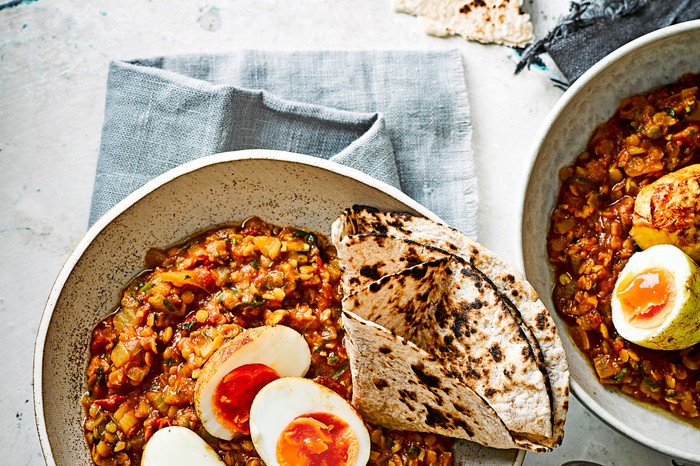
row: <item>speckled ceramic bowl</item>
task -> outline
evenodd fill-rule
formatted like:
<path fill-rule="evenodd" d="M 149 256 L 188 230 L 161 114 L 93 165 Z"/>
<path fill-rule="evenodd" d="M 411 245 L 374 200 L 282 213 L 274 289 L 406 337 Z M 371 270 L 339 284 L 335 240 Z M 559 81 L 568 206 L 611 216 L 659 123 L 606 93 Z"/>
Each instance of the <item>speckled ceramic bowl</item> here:
<path fill-rule="evenodd" d="M 622 98 L 672 82 L 685 72 L 700 72 L 700 21 L 693 21 L 657 31 L 632 42 L 602 60 L 575 82 L 566 92 L 549 115 L 538 137 L 533 152 L 533 164 L 524 197 L 521 234 L 524 268 L 528 279 L 538 291 L 548 308 L 553 309 L 551 295 L 553 274 L 548 264 L 546 249 L 546 238 L 549 221 L 559 190 L 558 172 L 561 167 L 571 164 L 579 153 L 583 150 L 595 127 L 609 119 L 617 108 Z M 700 463 L 700 430 L 662 412 L 636 402 L 618 392 L 600 384 L 592 367 L 570 339 L 564 322 L 556 316 L 569 362 L 573 391 L 578 399 L 605 422 L 622 433 L 652 448 L 685 461 Z"/>
<path fill-rule="evenodd" d="M 87 466 L 92 464 L 81 427 L 82 411 L 80 405 L 90 337 L 93 327 L 114 309 L 121 289 L 143 266 L 145 253 L 150 247 L 170 245 L 206 228 L 256 215 L 275 224 L 300 226 L 329 234 L 332 221 L 346 208 L 354 204 L 366 204 L 385 209 L 412 211 L 437 220 L 435 215 L 396 189 L 377 181 L 358 171 L 313 157 L 270 151 L 252 150 L 210 156 L 179 167 L 146 184 L 112 209 L 91 228 L 68 259 L 56 280 L 46 305 L 36 340 L 34 367 L 34 391 L 37 426 L 46 463 L 51 466 Z M 516 451 L 498 451 L 464 441 L 456 450 L 457 465 L 519 466 L 524 455 Z"/>

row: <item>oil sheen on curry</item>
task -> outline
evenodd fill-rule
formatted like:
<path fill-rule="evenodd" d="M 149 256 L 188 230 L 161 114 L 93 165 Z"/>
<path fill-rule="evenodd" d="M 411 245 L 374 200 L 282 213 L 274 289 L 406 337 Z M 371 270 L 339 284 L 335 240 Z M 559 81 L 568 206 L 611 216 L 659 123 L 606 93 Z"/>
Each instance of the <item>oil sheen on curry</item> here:
<path fill-rule="evenodd" d="M 253 217 L 240 224 L 211 230 L 166 250 L 151 250 L 146 257 L 147 269 L 124 288 L 118 308 L 93 330 L 86 379 L 84 433 L 95 465 L 170 465 L 185 464 L 267 466 L 316 465 L 452 465 L 452 440 L 438 435 L 391 430 L 366 423 L 350 403 L 353 388 L 341 321 L 340 273 L 335 249 L 322 234 L 288 227 L 278 227 Z"/>
<path fill-rule="evenodd" d="M 552 218 L 547 241 L 549 258 L 555 269 L 554 301 L 558 312 L 568 320 L 573 338 L 590 360 L 601 382 L 637 399 L 653 404 L 699 426 L 700 390 L 700 273 L 697 263 L 700 259 L 700 84 L 700 75 L 686 74 L 673 84 L 624 99 L 613 117 L 595 130 L 585 150 L 579 154 L 574 164 L 559 171 L 562 185 Z"/>

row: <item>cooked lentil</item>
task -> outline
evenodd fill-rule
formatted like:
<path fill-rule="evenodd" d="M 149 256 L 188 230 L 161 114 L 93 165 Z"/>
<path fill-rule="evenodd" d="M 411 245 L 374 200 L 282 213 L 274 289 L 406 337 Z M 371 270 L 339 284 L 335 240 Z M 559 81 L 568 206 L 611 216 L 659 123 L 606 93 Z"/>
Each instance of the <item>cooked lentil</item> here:
<path fill-rule="evenodd" d="M 681 351 L 655 351 L 632 344 L 618 335 L 611 318 L 611 293 L 618 275 L 637 247 L 629 234 L 635 198 L 640 188 L 668 173 L 700 161 L 700 92 L 700 74 L 686 74 L 675 83 L 644 94 L 630 96 L 622 101 L 618 110 L 610 120 L 596 129 L 585 150 L 577 158 L 574 164 L 560 170 L 561 187 L 551 221 L 547 242 L 549 259 L 555 269 L 554 303 L 558 312 L 567 319 L 573 339 L 590 360 L 601 382 L 618 388 L 624 393 L 667 410 L 699 426 L 700 390 L 700 344 Z"/>
<path fill-rule="evenodd" d="M 148 268 L 124 288 L 118 309 L 93 329 L 86 379 L 87 389 L 82 401 L 85 410 L 84 431 L 94 463 L 100 466 L 138 465 L 146 442 L 158 429 L 172 425 L 189 427 L 210 444 L 227 465 L 263 465 L 248 435 L 241 434 L 228 441 L 215 438 L 206 432 L 197 416 L 193 403 L 195 383 L 202 366 L 225 340 L 236 336 L 242 329 L 263 325 L 283 324 L 293 328 L 305 337 L 312 353 L 311 367 L 307 376 L 351 399 L 352 383 L 340 320 L 341 308 L 340 274 L 334 248 L 323 235 L 287 227 L 281 228 L 252 217 L 242 224 L 208 231 L 166 251 L 150 250 L 146 258 Z M 370 465 L 452 465 L 452 440 L 434 435 L 401 432 L 368 426 L 372 442 Z"/>

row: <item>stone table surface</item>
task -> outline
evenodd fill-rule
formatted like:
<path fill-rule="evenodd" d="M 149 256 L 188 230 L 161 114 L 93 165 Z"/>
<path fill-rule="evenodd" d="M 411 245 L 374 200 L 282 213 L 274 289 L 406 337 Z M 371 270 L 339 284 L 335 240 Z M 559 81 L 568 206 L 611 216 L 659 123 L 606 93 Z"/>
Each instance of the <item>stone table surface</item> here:
<path fill-rule="evenodd" d="M 462 53 L 469 96 L 480 200 L 478 229 L 480 241 L 507 260 L 519 263 L 517 229 L 520 189 L 524 186 L 531 157 L 529 148 L 543 120 L 564 91 L 554 87 L 547 73 L 533 69 L 514 76 L 515 52 L 511 48 L 467 42 L 460 38 L 439 39 L 425 35 L 414 17 L 392 12 L 389 0 L 356 0 L 344 2 L 329 0 L 199 0 L 174 2 L 170 0 L 17 0 L 16 5 L 0 10 L 0 253 L 0 317 L 6 332 L 0 341 L 0 464 L 11 466 L 44 464 L 35 426 L 32 396 L 32 362 L 34 341 L 44 303 L 62 263 L 86 231 L 103 115 L 107 66 L 110 60 L 169 54 L 223 52 L 238 49 L 297 50 L 320 49 L 364 50 L 371 49 L 459 49 Z M 588 459 L 607 465 L 672 465 L 671 459 L 652 451 L 612 431 L 573 399 L 571 403 L 563 445 L 550 454 L 526 454 L 524 465 L 556 466 L 573 459 Z M 529 0 L 523 8 L 532 15 L 536 36 L 541 37 L 567 9 L 567 0 Z"/>

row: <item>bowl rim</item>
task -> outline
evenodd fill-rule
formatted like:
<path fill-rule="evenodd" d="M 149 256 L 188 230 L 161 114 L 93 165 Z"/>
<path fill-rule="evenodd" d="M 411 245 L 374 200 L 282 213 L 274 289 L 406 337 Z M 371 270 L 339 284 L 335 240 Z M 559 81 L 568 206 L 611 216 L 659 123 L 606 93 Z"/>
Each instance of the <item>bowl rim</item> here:
<path fill-rule="evenodd" d="M 531 175 L 539 153 L 553 124 L 576 95 L 593 80 L 620 59 L 662 39 L 692 31 L 700 30 L 700 19 L 674 24 L 648 33 L 622 46 L 600 60 L 579 77 L 560 97 L 545 118 L 536 134 L 529 152 L 530 158 L 527 169 L 520 191 L 521 197 L 520 202 L 521 216 L 516 235 L 520 253 L 518 259 L 520 268 L 524 271 L 524 233 L 523 226 L 525 218 L 525 201 Z M 573 393 L 580 402 L 595 416 L 613 429 L 627 437 L 657 451 L 672 457 L 695 463 L 700 463 L 700 454 L 694 455 L 666 445 L 648 436 L 641 434 L 619 420 L 593 399 L 571 376 L 570 385 Z"/>
<path fill-rule="evenodd" d="M 32 371 L 35 423 L 44 460 L 47 466 L 56 466 L 44 416 L 43 391 L 43 359 L 45 348 L 45 342 L 55 306 L 66 282 L 81 256 L 100 233 L 116 218 L 138 201 L 172 180 L 204 167 L 224 163 L 247 160 L 267 160 L 294 163 L 322 169 L 352 179 L 383 192 L 419 213 L 435 221 L 445 223 L 442 219 L 433 212 L 400 190 L 361 171 L 329 160 L 307 155 L 277 150 L 259 149 L 246 149 L 219 153 L 202 157 L 175 167 L 145 183 L 111 208 L 93 224 L 79 241 L 63 264 L 54 281 L 44 307 L 35 339 Z M 525 454 L 524 450 L 519 450 L 514 460 L 513 466 L 520 466 L 524 460 Z"/>

